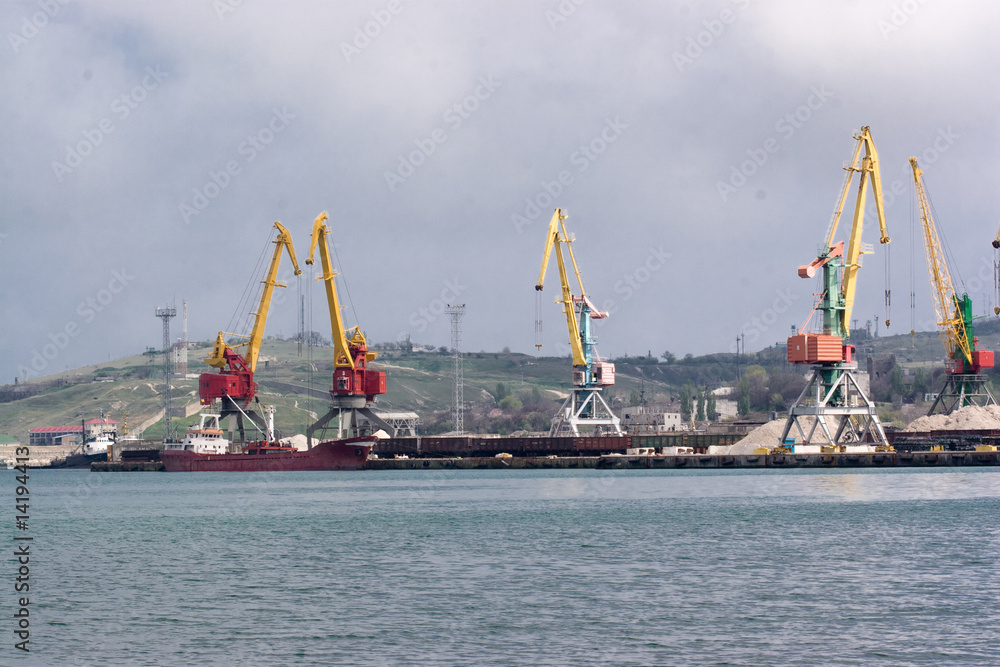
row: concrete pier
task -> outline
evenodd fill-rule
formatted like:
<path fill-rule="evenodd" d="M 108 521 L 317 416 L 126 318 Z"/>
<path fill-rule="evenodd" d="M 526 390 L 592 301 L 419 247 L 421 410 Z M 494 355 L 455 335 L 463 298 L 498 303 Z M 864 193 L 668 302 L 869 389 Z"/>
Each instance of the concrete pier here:
<path fill-rule="evenodd" d="M 467 469 L 553 469 L 562 468 L 631 469 L 808 468 L 868 468 L 925 467 L 1000 466 L 1000 451 L 971 451 L 957 452 L 935 451 L 931 452 L 891 452 L 869 453 L 737 455 L 625 456 L 559 457 L 497 457 L 374 459 L 367 462 L 366 470 Z M 91 464 L 91 472 L 143 472 L 164 470 L 161 461 L 148 462 L 95 462 Z"/>
<path fill-rule="evenodd" d="M 1000 466 L 1000 452 L 907 452 L 811 454 L 730 455 L 635 456 L 443 458 L 378 459 L 368 461 L 366 468 L 372 470 L 418 469 L 533 469 L 544 468 L 655 469 L 779 468 L 857 468 L 983 466 Z"/>
<path fill-rule="evenodd" d="M 148 472 L 165 471 L 162 461 L 115 461 L 111 462 L 103 461 L 91 463 L 91 472 Z"/>

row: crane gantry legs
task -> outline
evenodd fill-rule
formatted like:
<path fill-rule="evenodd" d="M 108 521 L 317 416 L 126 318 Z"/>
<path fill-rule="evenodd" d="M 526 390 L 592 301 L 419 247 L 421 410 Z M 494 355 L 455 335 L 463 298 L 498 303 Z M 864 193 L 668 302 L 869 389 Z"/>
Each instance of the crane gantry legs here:
<path fill-rule="evenodd" d="M 927 414 L 932 415 L 936 413 L 950 414 L 957 409 L 972 405 L 983 407 L 997 404 L 987 385 L 987 376 L 981 373 L 967 374 L 956 374 L 946 373 L 945 383 Z"/>
<path fill-rule="evenodd" d="M 781 439 L 782 444 L 787 443 L 790 435 L 803 444 L 829 444 L 833 445 L 869 443 L 878 446 L 889 446 L 875 407 L 858 382 L 854 372 L 858 365 L 854 364 L 840 364 L 836 368 L 820 366 L 815 367 L 810 380 L 789 411 L 787 421 Z"/>
<path fill-rule="evenodd" d="M 603 435 L 606 430 L 620 436 L 623 435 L 619 419 L 613 412 L 603 397 L 599 388 L 591 388 L 573 387 L 551 423 L 550 437 L 565 436 L 581 436 L 580 426 L 591 427 L 594 435 Z"/>

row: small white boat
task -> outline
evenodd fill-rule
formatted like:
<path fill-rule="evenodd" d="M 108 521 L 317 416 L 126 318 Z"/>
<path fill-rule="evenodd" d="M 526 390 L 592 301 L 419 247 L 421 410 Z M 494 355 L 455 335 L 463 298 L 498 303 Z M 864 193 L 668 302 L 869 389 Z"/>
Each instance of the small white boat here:
<path fill-rule="evenodd" d="M 106 433 L 102 433 L 85 442 L 82 447 L 80 453 L 86 456 L 107 455 L 108 447 L 115 444 L 115 439 L 110 435 Z"/>
<path fill-rule="evenodd" d="M 222 454 L 227 453 L 229 446 L 229 440 L 225 437 L 220 425 L 220 415 L 211 413 L 201 413 L 199 426 L 187 429 L 183 438 L 180 442 L 164 442 L 164 451 L 189 451 L 199 454 Z"/>

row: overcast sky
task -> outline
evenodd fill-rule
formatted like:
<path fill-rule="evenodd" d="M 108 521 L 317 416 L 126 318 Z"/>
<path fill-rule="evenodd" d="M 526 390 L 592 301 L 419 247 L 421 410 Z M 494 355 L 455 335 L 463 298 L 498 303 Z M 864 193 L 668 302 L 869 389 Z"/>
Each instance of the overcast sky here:
<path fill-rule="evenodd" d="M 979 313 L 994 306 L 992 246 L 999 220 L 1000 4 L 993 2 L 821 2 L 742 0 L 683 2 L 277 2 L 213 0 L 144 3 L 36 1 L 0 3 L 3 149 L 0 153 L 0 266 L 4 276 L 0 381 L 125 356 L 162 343 L 155 306 L 188 301 L 189 339 L 204 341 L 229 324 L 277 219 L 292 231 L 303 272 L 313 218 L 325 209 L 353 306 L 344 312 L 347 325 L 360 324 L 373 343 L 410 335 L 414 341 L 450 346 L 450 326 L 440 304 L 465 302 L 463 349 L 534 351 L 535 290 L 546 226 L 555 206 L 564 207 L 589 296 L 613 315 L 597 327 L 603 356 L 728 351 L 742 329 L 748 351 L 782 341 L 811 311 L 816 282 L 798 279 L 795 268 L 814 259 L 836 204 L 858 128 L 868 124 L 879 150 L 884 189 L 897 189 L 886 210 L 891 238 L 892 332 L 909 331 L 913 188 L 907 157 L 919 156 L 931 202 Z M 874 216 L 868 215 L 864 240 L 877 246 L 860 273 L 855 318 L 884 320 L 885 261 Z M 545 353 L 567 352 L 554 261 L 543 294 Z M 289 336 L 297 331 L 296 285 L 286 257 L 280 273 L 291 282 L 271 311 L 267 332 Z M 922 245 L 916 240 L 916 329 L 934 329 Z M 322 288 L 304 283 L 317 331 L 330 336 Z M 838 238 L 848 237 L 854 187 Z"/>

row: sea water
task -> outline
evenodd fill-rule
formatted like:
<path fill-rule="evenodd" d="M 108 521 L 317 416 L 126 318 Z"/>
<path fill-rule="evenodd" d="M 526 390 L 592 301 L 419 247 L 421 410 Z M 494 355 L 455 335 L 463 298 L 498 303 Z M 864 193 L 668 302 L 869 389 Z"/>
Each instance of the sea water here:
<path fill-rule="evenodd" d="M 14 648 L 19 593 L 14 593 L 17 559 L 7 557 L 0 600 L 6 611 L 0 665 L 1000 665 L 1000 469 L 961 469 L 649 471 L 537 470 L 254 473 L 101 473 L 49 470 L 30 471 L 30 520 L 27 531 L 15 530 L 15 470 L 0 473 L 0 497 L 7 497 L 3 538 L 12 554 L 15 535 L 31 535 L 29 654 Z"/>

